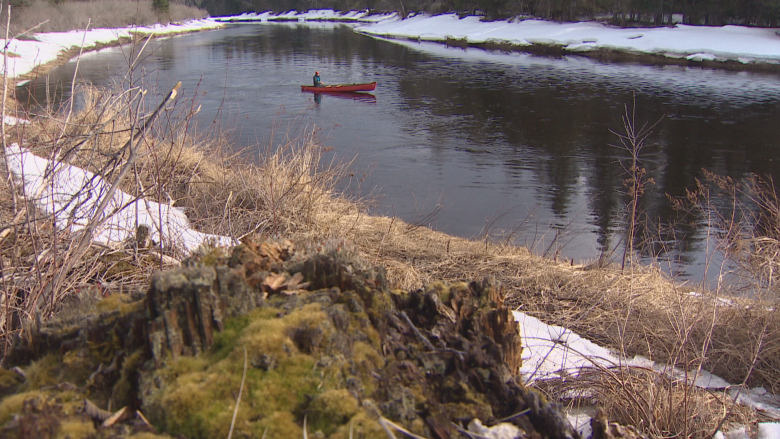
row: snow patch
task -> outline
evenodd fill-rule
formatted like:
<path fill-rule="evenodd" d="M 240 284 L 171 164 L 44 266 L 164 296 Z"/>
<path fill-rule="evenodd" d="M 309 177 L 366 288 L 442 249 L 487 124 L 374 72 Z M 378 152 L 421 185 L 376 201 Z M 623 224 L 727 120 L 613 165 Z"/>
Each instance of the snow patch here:
<path fill-rule="evenodd" d="M 108 194 L 111 185 L 99 176 L 75 166 L 38 157 L 14 142 L 6 150 L 6 159 L 12 175 L 23 184 L 25 195 L 33 197 L 36 204 L 46 215 L 53 215 L 57 229 L 73 232 L 83 230 L 94 217 L 99 221 L 91 240 L 107 245 L 117 245 L 134 236 L 139 225 L 147 225 L 150 230 L 150 238 L 165 248 L 174 248 L 191 252 L 206 243 L 225 246 L 234 245 L 233 239 L 227 237 L 202 233 L 192 229 L 186 216 L 181 208 L 134 197 L 120 190 L 115 190 L 104 211 L 98 211 L 99 205 Z"/>
<path fill-rule="evenodd" d="M 727 391 L 731 398 L 741 404 L 752 407 L 771 419 L 780 420 L 780 398 L 769 393 L 764 388 L 742 389 L 707 371 L 685 371 L 654 362 L 646 358 L 639 356 L 629 359 L 621 356 L 582 337 L 569 329 L 559 326 L 545 324 L 538 319 L 519 311 L 514 311 L 513 315 L 519 326 L 523 348 L 521 374 L 527 383 L 540 380 L 578 375 L 582 370 L 603 367 L 638 367 L 654 370 L 660 374 L 670 375 L 704 389 Z M 585 436 L 585 424 L 589 425 L 589 416 L 582 413 L 570 413 L 569 419 L 573 426 Z M 741 439 L 742 429 L 719 434 L 722 439 Z M 763 430 L 772 433 L 780 430 L 780 423 L 766 423 Z M 758 436 L 762 439 L 780 437 L 780 436 Z"/>

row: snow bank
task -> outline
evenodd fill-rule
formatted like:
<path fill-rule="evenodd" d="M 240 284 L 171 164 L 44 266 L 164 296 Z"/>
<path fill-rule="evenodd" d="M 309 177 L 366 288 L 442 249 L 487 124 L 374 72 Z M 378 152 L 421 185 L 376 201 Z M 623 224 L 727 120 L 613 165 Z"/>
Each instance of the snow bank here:
<path fill-rule="evenodd" d="M 398 18 L 397 13 L 377 14 L 371 14 L 368 10 L 360 11 L 340 12 L 328 9 L 310 10 L 305 12 L 291 11 L 281 14 L 274 14 L 269 11 L 260 13 L 254 12 L 250 12 L 235 16 L 217 17 L 213 20 L 221 22 L 247 22 L 283 20 L 303 21 L 312 20 L 337 21 L 352 22 L 374 23 Z"/>
<path fill-rule="evenodd" d="M 53 215 L 57 229 L 75 232 L 84 229 L 93 217 L 100 219 L 92 240 L 107 245 L 117 245 L 134 236 L 138 225 L 149 226 L 151 239 L 166 248 L 175 248 L 191 252 L 204 243 L 219 245 L 233 245 L 232 238 L 202 233 L 192 229 L 186 216 L 180 208 L 136 198 L 119 190 L 115 191 L 104 211 L 97 212 L 111 185 L 99 176 L 77 167 L 62 163 L 56 163 L 36 155 L 14 143 L 7 148 L 6 157 L 9 168 L 15 178 L 22 182 L 26 196 L 33 197 L 38 208 L 48 215 Z"/>
<path fill-rule="evenodd" d="M 770 63 L 780 63 L 780 38 L 774 29 L 733 26 L 713 27 L 681 25 L 670 27 L 622 29 L 593 22 L 563 23 L 531 19 L 514 22 L 510 20 L 483 22 L 476 16 L 461 18 L 453 14 L 433 16 L 422 14 L 404 20 L 394 19 L 356 27 L 357 32 L 373 36 L 434 41 L 443 41 L 449 38 L 465 40 L 471 43 L 508 43 L 516 45 L 545 44 L 559 45 L 568 50 L 581 52 L 599 49 L 611 49 L 628 52 L 658 55 L 695 60 L 731 60 L 743 63 L 759 62 Z"/>
<path fill-rule="evenodd" d="M 115 29 L 92 29 L 85 32 L 79 31 L 48 33 L 38 33 L 33 36 L 39 41 L 11 40 L 8 44 L 8 77 L 14 78 L 31 72 L 40 65 L 56 60 L 61 52 L 80 47 L 83 42 L 84 48 L 93 47 L 99 44 L 109 44 L 122 38 L 131 37 L 133 33 L 165 35 L 224 27 L 224 24 L 208 18 L 164 25 L 158 25 L 142 27 L 131 27 Z M 6 40 L 0 39 L 5 47 Z"/>
<path fill-rule="evenodd" d="M 670 368 L 639 356 L 629 359 L 616 355 L 609 350 L 583 338 L 569 329 L 553 325 L 548 325 L 533 317 L 518 311 L 513 311 L 514 318 L 519 323 L 523 348 L 521 374 L 527 383 L 540 380 L 565 376 L 577 376 L 582 369 L 598 367 L 608 368 L 617 366 L 651 368 L 661 373 L 670 373 L 679 379 L 686 379 L 684 371 Z M 733 386 L 725 380 L 706 371 L 698 373 L 689 373 L 687 377 L 692 384 L 700 388 L 716 390 L 728 390 L 730 395 L 740 403 L 754 408 L 770 418 L 780 420 L 780 399 L 771 395 L 763 388 L 739 390 L 739 386 Z M 759 424 L 759 439 L 780 438 L 780 423 L 768 422 Z M 568 416 L 570 421 L 586 438 L 590 433 L 589 417 L 579 413 Z M 723 438 L 742 439 L 749 439 L 749 434 L 732 431 L 724 436 L 719 432 Z"/>

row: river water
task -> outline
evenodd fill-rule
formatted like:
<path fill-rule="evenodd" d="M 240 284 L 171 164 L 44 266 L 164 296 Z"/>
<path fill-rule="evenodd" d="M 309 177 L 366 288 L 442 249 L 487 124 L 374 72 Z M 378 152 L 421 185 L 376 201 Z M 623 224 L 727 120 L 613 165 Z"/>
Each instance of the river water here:
<path fill-rule="evenodd" d="M 641 164 L 655 183 L 647 185 L 639 208 L 664 230 L 645 247 L 646 260 L 659 252 L 661 261 L 671 261 L 671 271 L 697 280 L 703 277 L 708 251 L 707 228 L 700 218 L 681 217 L 667 197 L 683 197 L 703 176 L 702 168 L 740 180 L 751 173 L 779 179 L 780 75 L 709 70 L 688 67 L 601 63 L 577 56 L 554 58 L 453 47 L 432 43 L 386 41 L 355 34 L 350 26 L 326 23 L 259 23 L 231 25 L 224 29 L 156 40 L 147 47 L 135 75 L 162 92 L 182 80 L 184 98 L 196 98 L 202 106 L 198 124 L 207 128 L 214 121 L 231 130 L 237 146 L 264 148 L 273 133 L 304 126 L 321 128 L 325 144 L 337 160 L 355 160 L 351 168 L 357 177 L 346 190 L 364 195 L 374 190 L 379 195 L 374 211 L 464 237 L 491 236 L 531 247 L 534 252 L 587 261 L 610 249 L 618 259 L 625 229 L 627 151 L 617 147 L 621 141 L 613 132 L 623 132 L 622 115 L 635 104 L 637 125 L 657 123 L 642 149 Z M 80 60 L 77 79 L 102 86 L 117 83 L 128 69 L 129 46 L 88 54 Z M 71 62 L 19 89 L 20 99 L 44 101 L 48 93 L 67 98 L 76 63 Z M 308 84 L 317 69 L 326 83 L 379 82 L 376 91 L 360 98 L 302 93 L 299 84 Z M 728 199 L 715 198 L 712 203 L 728 205 Z"/>

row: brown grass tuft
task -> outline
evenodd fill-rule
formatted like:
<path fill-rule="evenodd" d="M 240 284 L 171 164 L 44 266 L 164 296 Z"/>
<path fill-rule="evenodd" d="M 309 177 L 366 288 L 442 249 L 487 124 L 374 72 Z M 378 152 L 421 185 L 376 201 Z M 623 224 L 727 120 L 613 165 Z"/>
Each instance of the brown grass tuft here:
<path fill-rule="evenodd" d="M 540 383 L 535 387 L 550 397 L 565 401 L 569 407 L 588 407 L 596 405 L 609 415 L 610 421 L 625 425 L 636 426 L 653 437 L 709 438 L 717 430 L 729 431 L 730 427 L 751 425 L 758 415 L 750 408 L 733 404 L 730 396 L 724 391 L 708 391 L 686 384 L 685 379 L 672 377 L 658 371 L 642 368 L 615 367 L 611 368 L 592 368 L 581 372 L 578 376 L 547 380 Z M 726 422 L 720 423 L 724 416 L 730 409 Z"/>

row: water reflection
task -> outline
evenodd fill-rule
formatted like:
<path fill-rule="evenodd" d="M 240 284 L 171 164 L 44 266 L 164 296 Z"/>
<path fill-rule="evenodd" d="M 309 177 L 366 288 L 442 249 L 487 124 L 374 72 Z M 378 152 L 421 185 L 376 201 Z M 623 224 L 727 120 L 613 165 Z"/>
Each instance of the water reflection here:
<path fill-rule="evenodd" d="M 185 81 L 184 94 L 193 98 L 196 85 L 207 94 L 197 96 L 203 106 L 201 120 L 209 124 L 228 107 L 229 120 L 237 125 L 236 143 L 249 146 L 265 139 L 275 123 L 302 119 L 319 127 L 331 127 L 326 140 L 340 158 L 350 159 L 357 153 L 356 171 L 372 171 L 360 189 L 380 187 L 379 211 L 413 221 L 444 204 L 429 225 L 464 237 L 504 229 L 541 253 L 565 242 L 563 256 L 592 259 L 625 242 L 626 164 L 630 155 L 611 131 L 622 132 L 625 107 L 636 101 L 637 124 L 663 119 L 648 137 L 640 164 L 651 180 L 639 205 L 648 222 L 641 224 L 635 239 L 649 257 L 665 249 L 685 266 L 701 262 L 706 234 L 700 216 L 682 216 L 669 201 L 669 197 L 683 197 L 703 176 L 702 168 L 740 180 L 752 172 L 778 181 L 780 142 L 774 131 L 780 118 L 780 84 L 777 75 L 652 66 L 603 64 L 574 56 L 555 59 L 412 42 L 398 43 L 357 35 L 349 27 L 322 23 L 297 24 L 268 23 L 235 25 L 223 30 L 171 38 L 153 43 L 141 67 L 162 84 Z M 81 62 L 80 78 L 104 85 L 126 68 L 126 57 L 119 52 L 106 51 Z M 306 83 L 316 69 L 328 83 L 380 82 L 375 94 L 327 95 L 300 93 L 300 83 Z M 50 84 L 60 82 L 65 97 L 75 65 L 70 64 L 51 72 Z M 43 78 L 30 85 L 30 96 L 46 99 Z"/>
<path fill-rule="evenodd" d="M 355 101 L 359 101 L 369 103 L 376 103 L 376 96 L 370 93 L 358 92 L 335 92 L 321 93 L 311 92 L 314 97 L 314 101 L 318 104 L 322 103 L 323 96 L 331 97 L 341 99 L 346 99 Z"/>

